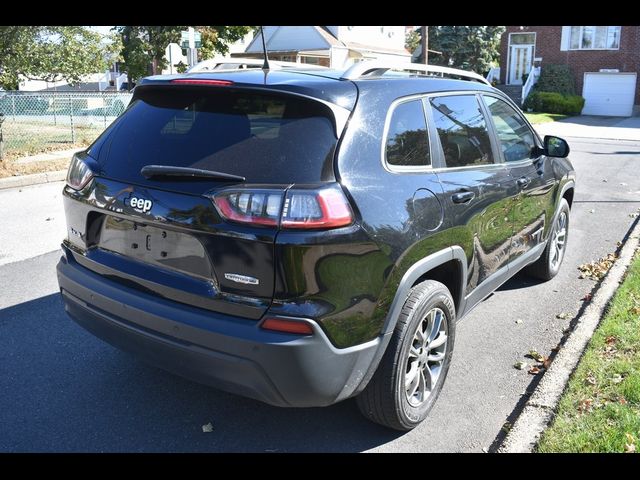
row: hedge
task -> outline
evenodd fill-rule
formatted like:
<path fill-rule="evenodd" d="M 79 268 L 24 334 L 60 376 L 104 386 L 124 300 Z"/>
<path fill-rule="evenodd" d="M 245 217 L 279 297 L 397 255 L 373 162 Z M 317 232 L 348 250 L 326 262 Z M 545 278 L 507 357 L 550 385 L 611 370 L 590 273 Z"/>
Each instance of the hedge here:
<path fill-rule="evenodd" d="M 528 110 L 530 109 L 537 112 L 571 115 L 579 115 L 584 107 L 585 100 L 581 96 L 575 95 L 563 95 L 556 92 L 538 91 L 534 91 L 525 100 L 523 107 Z"/>
<path fill-rule="evenodd" d="M 543 92 L 554 92 L 566 95 L 575 95 L 574 77 L 570 69 L 567 65 L 544 65 L 541 69 L 540 77 L 534 88 L 538 91 Z"/>

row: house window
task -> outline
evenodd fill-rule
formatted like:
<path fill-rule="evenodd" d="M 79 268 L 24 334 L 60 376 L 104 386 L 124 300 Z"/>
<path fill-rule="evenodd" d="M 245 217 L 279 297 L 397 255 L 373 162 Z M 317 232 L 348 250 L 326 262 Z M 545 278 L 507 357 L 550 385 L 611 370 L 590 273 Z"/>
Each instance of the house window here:
<path fill-rule="evenodd" d="M 510 43 L 513 45 L 519 44 L 520 45 L 528 45 L 535 44 L 535 33 L 512 33 L 510 36 Z"/>
<path fill-rule="evenodd" d="M 570 47 L 571 50 L 615 49 L 619 49 L 621 26 L 571 26 Z"/>

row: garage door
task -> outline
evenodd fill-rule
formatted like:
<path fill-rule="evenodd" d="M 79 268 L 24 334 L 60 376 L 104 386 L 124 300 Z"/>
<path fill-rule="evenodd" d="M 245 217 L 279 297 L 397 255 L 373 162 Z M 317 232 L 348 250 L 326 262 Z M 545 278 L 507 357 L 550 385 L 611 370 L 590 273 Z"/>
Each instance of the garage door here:
<path fill-rule="evenodd" d="M 627 116 L 632 116 L 636 84 L 636 73 L 585 73 L 583 91 L 583 96 L 585 99 L 585 105 L 581 114 L 586 115 Z"/>

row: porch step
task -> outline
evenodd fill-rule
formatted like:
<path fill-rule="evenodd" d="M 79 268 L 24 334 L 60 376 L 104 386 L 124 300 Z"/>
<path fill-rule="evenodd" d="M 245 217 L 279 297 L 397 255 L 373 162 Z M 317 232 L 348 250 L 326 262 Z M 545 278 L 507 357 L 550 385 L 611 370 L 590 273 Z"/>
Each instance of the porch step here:
<path fill-rule="evenodd" d="M 496 85 L 496 88 L 500 90 L 513 100 L 517 105 L 521 105 L 522 95 L 522 85 L 508 85 L 504 84 L 502 85 Z"/>

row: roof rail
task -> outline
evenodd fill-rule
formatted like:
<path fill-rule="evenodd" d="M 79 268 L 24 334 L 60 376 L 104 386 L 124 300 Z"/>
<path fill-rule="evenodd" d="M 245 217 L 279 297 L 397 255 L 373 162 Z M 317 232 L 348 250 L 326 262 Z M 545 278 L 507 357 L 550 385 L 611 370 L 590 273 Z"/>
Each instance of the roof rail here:
<path fill-rule="evenodd" d="M 492 85 L 482 76 L 473 72 L 446 67 L 405 62 L 392 62 L 376 60 L 366 61 L 356 63 L 344 72 L 340 78 L 345 79 L 352 80 L 368 76 L 379 75 L 389 70 L 404 71 L 415 71 L 423 73 L 432 73 L 462 77 L 463 79 L 474 80 L 490 86 Z"/>
<path fill-rule="evenodd" d="M 216 70 L 234 70 L 252 68 L 262 68 L 264 63 L 264 59 L 239 57 L 226 58 L 218 57 L 200 62 L 187 70 L 187 73 L 210 72 Z M 277 61 L 269 60 L 270 70 L 275 70 L 295 68 L 308 70 L 313 69 L 326 69 L 328 68 L 316 65 L 282 61 Z M 236 65 L 236 68 L 224 68 L 224 65 Z"/>

